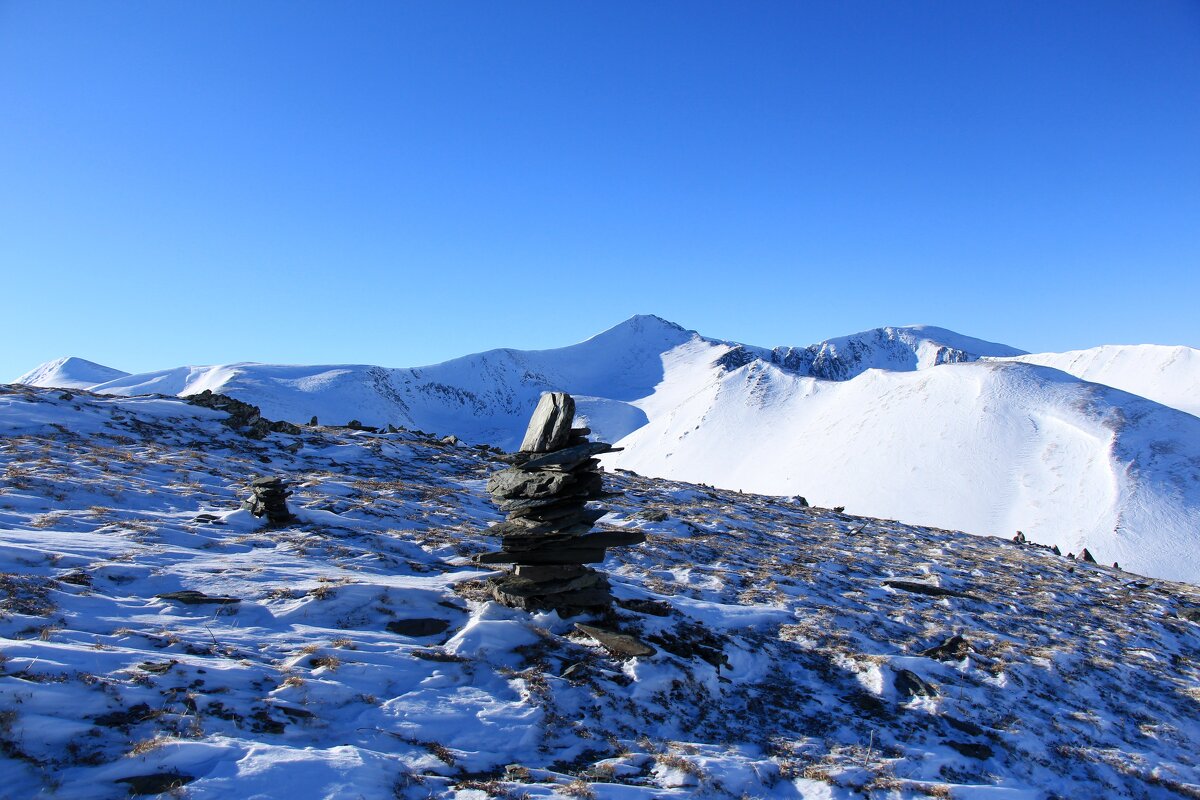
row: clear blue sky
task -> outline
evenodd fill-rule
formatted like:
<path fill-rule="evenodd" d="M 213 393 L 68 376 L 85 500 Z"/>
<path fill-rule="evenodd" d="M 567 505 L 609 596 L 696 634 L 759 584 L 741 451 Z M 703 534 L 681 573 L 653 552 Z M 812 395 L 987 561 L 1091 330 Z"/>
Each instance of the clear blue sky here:
<path fill-rule="evenodd" d="M 550 347 L 574 343 L 635 313 L 654 313 L 713 336 L 764 345 L 801 344 L 885 324 L 931 323 L 1031 350 L 1058 350 L 1107 343 L 1200 343 L 1200 4 L 1194 0 L 1048 2 L 693 2 L 0 2 L 0 265 L 4 321 L 0 379 L 9 380 L 42 361 L 69 353 L 130 371 L 240 360 L 418 365 L 497 346 Z"/>

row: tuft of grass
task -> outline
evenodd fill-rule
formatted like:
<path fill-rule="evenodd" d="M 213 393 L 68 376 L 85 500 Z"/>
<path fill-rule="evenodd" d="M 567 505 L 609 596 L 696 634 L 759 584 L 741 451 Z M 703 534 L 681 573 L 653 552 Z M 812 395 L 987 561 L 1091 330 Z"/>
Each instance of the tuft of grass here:
<path fill-rule="evenodd" d="M 135 743 L 127 755 L 130 756 L 139 756 L 157 749 L 165 745 L 175 742 L 177 740 L 172 737 L 159 734 L 153 737 L 145 739 Z"/>
<path fill-rule="evenodd" d="M 582 798 L 584 800 L 594 800 L 596 795 L 590 784 L 581 778 L 577 778 L 569 783 L 560 787 L 561 793 L 570 797 Z"/>
<path fill-rule="evenodd" d="M 310 659 L 309 663 L 314 669 L 324 667 L 334 672 L 342 663 L 338 657 L 333 655 L 321 655 Z"/>

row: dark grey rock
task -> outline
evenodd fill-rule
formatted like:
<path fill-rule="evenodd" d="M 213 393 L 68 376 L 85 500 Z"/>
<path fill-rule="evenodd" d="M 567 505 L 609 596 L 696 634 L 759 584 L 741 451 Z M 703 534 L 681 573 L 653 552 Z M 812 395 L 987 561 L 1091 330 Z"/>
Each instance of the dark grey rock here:
<path fill-rule="evenodd" d="M 512 573 L 518 577 L 536 581 L 548 581 L 572 579 L 580 576 L 589 571 L 587 567 L 580 565 L 516 565 Z"/>
<path fill-rule="evenodd" d="M 520 447 L 520 451 L 532 453 L 546 453 L 559 449 L 567 442 L 574 417 L 575 409 L 574 399 L 568 394 L 560 392 L 549 392 L 542 395 L 534 412 Z"/>
<path fill-rule="evenodd" d="M 562 507 L 566 509 L 581 505 L 588 499 L 583 495 L 571 496 L 575 493 L 569 492 L 563 495 L 540 498 L 522 498 L 498 500 L 496 504 L 499 509 L 507 513 L 516 512 L 531 512 L 542 509 Z"/>
<path fill-rule="evenodd" d="M 603 562 L 606 556 L 606 547 L 579 547 L 577 548 L 557 548 L 553 550 L 535 550 L 518 552 L 510 551 L 487 553 L 476 556 L 474 560 L 480 564 L 529 564 L 533 565 L 586 564 Z"/>
<path fill-rule="evenodd" d="M 617 452 L 624 448 L 615 448 L 609 444 L 601 442 L 588 442 L 552 452 L 528 460 L 516 466 L 521 469 L 530 471 L 548 468 L 570 470 L 596 455 L 609 452 Z"/>
<path fill-rule="evenodd" d="M 439 634 L 444 632 L 449 628 L 449 624 L 446 620 L 435 618 L 411 618 L 391 621 L 385 626 L 390 632 L 409 637 L 421 637 Z"/>
<path fill-rule="evenodd" d="M 991 747 L 985 744 L 979 743 L 960 742 L 948 740 L 946 744 L 965 756 L 980 760 L 986 760 L 992 757 L 993 751 Z"/>
<path fill-rule="evenodd" d="M 178 602 L 188 605 L 213 604 L 228 605 L 242 602 L 239 598 L 211 596 L 195 590 L 180 590 L 182 591 L 171 592 L 155 595 L 156 598 Z"/>
<path fill-rule="evenodd" d="M 895 674 L 893 684 L 896 690 L 901 694 L 909 697 L 918 696 L 935 697 L 938 693 L 936 688 L 908 669 L 900 669 Z"/>
<path fill-rule="evenodd" d="M 634 612 L 659 617 L 666 617 L 670 615 L 671 607 L 667 603 L 649 599 L 626 599 L 624 600 L 618 600 L 617 604 L 621 607 Z"/>
<path fill-rule="evenodd" d="M 581 574 L 571 577 L 552 580 L 534 580 L 516 575 L 509 575 L 493 582 L 494 591 L 498 590 L 507 596 L 526 598 L 556 594 L 592 588 L 602 585 L 608 586 L 604 574 L 586 568 Z"/>
<path fill-rule="evenodd" d="M 887 579 L 882 582 L 885 586 L 910 592 L 939 597 L 943 596 L 970 597 L 964 593 L 942 587 L 920 582 L 895 579 Z"/>
<path fill-rule="evenodd" d="M 554 496 L 566 491 L 576 483 L 577 479 L 572 474 L 559 471 L 528 471 L 510 468 L 496 473 L 489 478 L 486 488 L 493 497 L 502 499 L 519 498 L 545 498 Z"/>
<path fill-rule="evenodd" d="M 593 626 L 576 623 L 575 628 L 599 643 L 612 654 L 619 657 L 643 657 L 656 655 L 657 650 L 639 639 L 629 634 L 624 634 Z"/>
<path fill-rule="evenodd" d="M 170 792 L 175 792 L 195 780 L 195 777 L 176 771 L 169 771 L 115 779 L 115 782 L 127 784 L 128 788 L 128 793 L 133 796 L 146 795 L 159 795 Z"/>
<path fill-rule="evenodd" d="M 960 635 L 953 635 L 940 644 L 922 651 L 920 656 L 947 661 L 958 661 L 970 655 L 970 648 L 966 639 Z"/>
<path fill-rule="evenodd" d="M 547 522 L 540 522 L 527 517 L 521 517 L 496 524 L 487 529 L 486 534 L 491 536 L 520 538 L 530 536 L 551 535 L 561 533 L 583 534 L 591 529 L 593 523 L 607 512 L 603 510 L 580 508 L 581 513 Z"/>

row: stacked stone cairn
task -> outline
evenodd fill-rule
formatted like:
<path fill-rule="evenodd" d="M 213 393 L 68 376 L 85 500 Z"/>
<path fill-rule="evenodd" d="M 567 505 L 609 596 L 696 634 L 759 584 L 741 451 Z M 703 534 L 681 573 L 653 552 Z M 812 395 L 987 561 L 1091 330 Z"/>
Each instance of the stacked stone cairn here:
<path fill-rule="evenodd" d="M 288 484 L 280 477 L 261 477 L 253 480 L 251 484 L 252 496 L 243 503 L 243 507 L 257 517 L 266 516 L 270 527 L 284 527 L 296 519 L 287 507 L 286 498 L 292 494 L 288 489 Z"/>
<path fill-rule="evenodd" d="M 593 524 L 606 513 L 604 509 L 587 507 L 587 502 L 604 497 L 597 454 L 619 450 L 606 443 L 588 441 L 589 428 L 572 428 L 575 406 L 572 396 L 555 391 L 542 395 L 512 466 L 493 475 L 486 487 L 508 519 L 486 531 L 501 540 L 501 551 L 476 556 L 480 564 L 513 564 L 512 569 L 491 580 L 492 597 L 506 606 L 530 610 L 551 609 L 566 613 L 609 606 L 613 599 L 606 575 L 585 565 L 603 562 L 607 548 L 644 542 L 645 535 L 636 531 L 593 531 Z"/>

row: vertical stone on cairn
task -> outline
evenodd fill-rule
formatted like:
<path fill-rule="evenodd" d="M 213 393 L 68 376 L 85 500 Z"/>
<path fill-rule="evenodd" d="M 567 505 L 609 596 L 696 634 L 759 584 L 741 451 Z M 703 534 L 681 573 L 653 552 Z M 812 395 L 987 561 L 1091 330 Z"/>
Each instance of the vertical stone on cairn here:
<path fill-rule="evenodd" d="M 606 443 L 588 441 L 586 428 L 572 429 L 575 406 L 572 396 L 562 392 L 543 393 L 512 466 L 493 475 L 486 486 L 500 509 L 508 514 L 505 522 L 492 526 L 487 533 L 501 538 L 501 550 L 476 557 L 480 564 L 513 564 L 513 568 L 491 582 L 493 598 L 508 606 L 526 609 L 555 609 L 565 613 L 608 606 L 612 600 L 609 584 L 604 574 L 585 565 L 604 561 L 606 548 L 644 542 L 644 534 L 634 531 L 592 531 L 593 525 L 606 510 L 586 507 L 587 502 L 604 496 L 597 454 L 619 450 Z"/>

